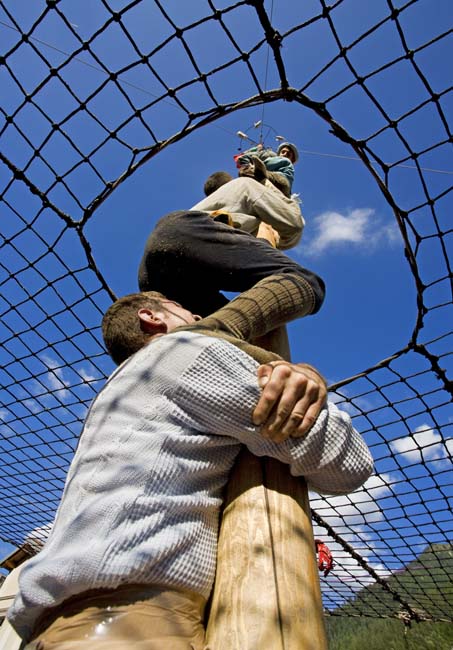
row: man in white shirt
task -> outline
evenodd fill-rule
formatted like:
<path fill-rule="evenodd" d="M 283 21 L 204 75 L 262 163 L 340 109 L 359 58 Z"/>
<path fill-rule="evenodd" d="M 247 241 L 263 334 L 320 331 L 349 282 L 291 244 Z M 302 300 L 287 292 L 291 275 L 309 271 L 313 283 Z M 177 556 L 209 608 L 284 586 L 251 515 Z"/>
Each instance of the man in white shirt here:
<path fill-rule="evenodd" d="M 43 550 L 22 571 L 18 596 L 9 614 L 9 620 L 33 650 L 100 649 L 131 650 L 204 650 L 203 609 L 214 579 L 219 511 L 228 474 L 243 443 L 256 455 L 270 455 L 288 464 L 293 475 L 304 475 L 312 489 L 333 494 L 347 493 L 359 487 L 372 472 L 372 459 L 364 442 L 353 428 L 348 415 L 324 403 L 324 385 L 315 369 L 289 364 L 246 342 L 298 315 L 299 296 L 304 287 L 297 275 L 270 276 L 203 321 L 186 309 L 156 293 L 133 294 L 114 303 L 103 318 L 103 335 L 111 356 L 121 363 L 91 406 L 68 477 L 53 529 Z M 259 426 L 267 418 L 268 427 Z M 265 384 L 262 393 L 258 381 Z"/>

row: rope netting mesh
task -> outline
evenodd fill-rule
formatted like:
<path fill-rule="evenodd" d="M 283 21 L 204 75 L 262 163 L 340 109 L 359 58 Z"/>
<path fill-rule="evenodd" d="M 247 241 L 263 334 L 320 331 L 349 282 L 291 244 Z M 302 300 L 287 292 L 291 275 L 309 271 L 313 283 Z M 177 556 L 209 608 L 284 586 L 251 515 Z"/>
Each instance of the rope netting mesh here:
<path fill-rule="evenodd" d="M 71 17 L 70 0 L 22 3 L 0 1 L 2 44 L 0 83 L 2 88 L 0 196 L 1 200 L 0 285 L 2 460 L 0 480 L 3 513 L 0 522 L 0 539 L 19 546 L 30 535 L 43 536 L 55 513 L 88 405 L 113 367 L 100 341 L 99 321 L 114 296 L 92 254 L 87 230 L 94 214 L 110 195 L 156 154 L 195 131 L 237 110 L 285 100 L 316 113 L 336 137 L 349 145 L 372 176 L 395 215 L 417 296 L 417 318 L 408 344 L 377 365 L 333 386 L 337 401 L 348 409 L 372 450 L 378 473 L 360 490 L 346 497 L 316 498 L 312 503 L 316 533 L 331 545 L 337 565 L 323 583 L 324 606 L 331 611 L 350 600 L 349 614 L 452 621 L 451 544 L 451 445 L 449 439 L 451 387 L 446 370 L 450 357 L 452 284 L 448 247 L 451 175 L 429 173 L 434 154 L 441 153 L 450 163 L 452 136 L 447 115 L 452 107 L 451 80 L 440 73 L 428 76 L 426 61 L 447 61 L 453 31 L 437 14 L 431 0 L 377 0 L 361 15 L 360 2 L 349 0 L 276 3 L 274 14 L 263 0 L 206 0 L 191 4 L 191 21 L 180 19 L 181 2 L 100 0 L 90 4 L 90 34 L 82 39 Z M 358 111 L 370 113 L 368 132 L 358 131 L 353 112 L 343 127 L 342 101 L 355 96 Z M 310 51 L 310 62 L 300 64 L 314 27 L 330 47 Z M 410 36 L 407 26 L 416 12 L 426 17 L 423 39 Z M 267 91 L 263 71 L 268 51 L 270 68 L 279 79 L 278 88 Z M 397 92 L 402 77 L 417 86 L 417 102 Z M 400 194 L 400 166 L 414 167 L 404 199 Z M 344 30 L 344 11 L 355 11 L 354 29 Z M 390 84 L 399 101 L 391 107 L 382 88 Z M 386 43 L 377 56 L 363 57 L 362 52 L 373 52 L 377 39 Z M 372 585 L 366 598 L 353 602 L 360 588 Z M 411 127 L 415 115 L 427 126 L 419 132 Z M 52 45 L 52 32 L 65 47 Z"/>

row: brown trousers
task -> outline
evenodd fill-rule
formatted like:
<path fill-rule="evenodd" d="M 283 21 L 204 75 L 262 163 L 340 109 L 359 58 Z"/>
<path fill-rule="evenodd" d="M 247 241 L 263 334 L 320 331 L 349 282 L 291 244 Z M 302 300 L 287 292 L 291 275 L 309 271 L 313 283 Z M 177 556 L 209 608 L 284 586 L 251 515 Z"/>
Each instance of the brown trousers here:
<path fill-rule="evenodd" d="M 23 650 L 188 650 L 205 650 L 203 618 L 205 602 L 201 596 L 190 592 L 154 587 L 130 585 L 113 590 L 87 592 L 69 600 L 42 617 L 38 622 L 32 639 Z"/>

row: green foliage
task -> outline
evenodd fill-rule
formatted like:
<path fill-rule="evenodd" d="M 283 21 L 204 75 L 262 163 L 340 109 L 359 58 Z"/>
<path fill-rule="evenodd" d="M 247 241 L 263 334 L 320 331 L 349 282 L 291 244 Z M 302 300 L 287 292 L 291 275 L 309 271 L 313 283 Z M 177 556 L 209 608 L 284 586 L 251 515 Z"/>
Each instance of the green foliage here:
<path fill-rule="evenodd" d="M 432 617 L 436 622 L 412 622 L 410 627 L 396 617 L 405 612 L 404 607 L 387 591 L 380 584 L 374 584 L 360 591 L 354 600 L 335 611 L 333 615 L 326 618 L 329 642 L 329 650 L 453 650 L 453 624 L 439 621 L 439 619 L 453 620 L 453 544 L 433 544 L 425 549 L 416 560 L 412 562 L 402 571 L 394 574 L 387 581 L 389 586 L 422 617 Z M 376 618 L 379 616 L 395 617 L 396 618 Z"/>
<path fill-rule="evenodd" d="M 432 623 L 428 622 L 414 623 L 408 628 L 402 622 L 392 619 L 361 619 L 329 617 L 327 621 L 329 644 L 329 650 L 453 650 L 453 623 Z"/>

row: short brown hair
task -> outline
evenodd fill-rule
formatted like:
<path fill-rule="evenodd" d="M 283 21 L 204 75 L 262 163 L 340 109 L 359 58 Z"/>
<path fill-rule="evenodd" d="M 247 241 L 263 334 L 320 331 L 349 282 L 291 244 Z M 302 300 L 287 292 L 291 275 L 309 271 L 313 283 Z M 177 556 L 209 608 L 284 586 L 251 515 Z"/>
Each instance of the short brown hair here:
<path fill-rule="evenodd" d="M 204 185 L 204 192 L 206 196 L 208 196 L 225 184 L 234 179 L 228 172 L 223 171 L 215 172 L 209 176 Z"/>
<path fill-rule="evenodd" d="M 102 322 L 102 331 L 104 342 L 108 352 L 117 365 L 142 348 L 150 339 L 150 335 L 142 331 L 138 315 L 138 311 L 143 308 L 158 309 L 162 307 L 162 301 L 166 297 L 157 292 L 150 291 L 126 295 L 119 299 L 110 306 L 104 315 Z"/>

